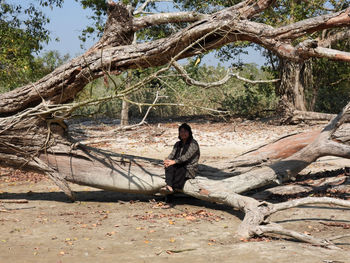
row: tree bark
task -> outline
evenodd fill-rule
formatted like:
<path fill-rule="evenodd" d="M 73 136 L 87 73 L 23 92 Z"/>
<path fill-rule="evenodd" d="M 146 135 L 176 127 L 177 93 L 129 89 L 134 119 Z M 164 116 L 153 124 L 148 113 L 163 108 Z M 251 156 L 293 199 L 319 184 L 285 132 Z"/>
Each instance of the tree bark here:
<path fill-rule="evenodd" d="M 130 103 L 126 100 L 123 99 L 122 102 L 121 117 L 121 126 L 125 126 L 129 125 L 129 113 Z M 132 76 L 133 74 L 131 70 L 128 70 L 127 72 L 126 85 L 126 89 L 129 89 L 131 86 L 131 82 Z"/>
<path fill-rule="evenodd" d="M 125 100 L 123 100 L 122 102 L 121 119 L 121 123 L 119 123 L 123 126 L 129 125 L 129 107 L 130 103 Z"/>
<path fill-rule="evenodd" d="M 235 157 L 234 160 L 230 161 L 232 172 L 239 174 L 249 171 L 257 167 L 269 165 L 275 162 L 289 157 L 302 149 L 314 141 L 320 133 L 322 131 L 317 129 L 313 131 L 287 135 L 276 140 L 260 146 L 256 148 L 250 150 L 240 155 Z"/>
<path fill-rule="evenodd" d="M 278 97 L 282 100 L 284 105 L 290 105 L 294 110 L 305 111 L 307 110 L 306 106 L 306 102 L 305 98 L 304 91 L 306 87 L 310 86 L 312 79 L 312 75 L 310 75 L 310 63 L 306 62 L 296 62 L 282 59 L 281 64 L 281 77 L 280 75 L 281 80 L 280 84 L 277 90 Z"/>

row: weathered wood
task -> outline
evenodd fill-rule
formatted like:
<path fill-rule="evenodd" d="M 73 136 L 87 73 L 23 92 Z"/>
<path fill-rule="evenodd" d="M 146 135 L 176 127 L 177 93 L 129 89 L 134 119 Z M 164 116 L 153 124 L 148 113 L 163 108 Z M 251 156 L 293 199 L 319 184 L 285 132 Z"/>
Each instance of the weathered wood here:
<path fill-rule="evenodd" d="M 302 111 L 306 111 L 306 105 L 304 91 L 304 87 L 308 86 L 310 77 L 313 77 L 309 75 L 310 70 L 309 63 L 304 61 L 298 62 L 282 59 L 280 63 L 280 74 L 281 82 L 277 85 L 276 89 L 276 93 L 280 99 L 280 100 L 284 100 L 283 104 L 287 104 L 291 105 L 296 110 Z"/>
<path fill-rule="evenodd" d="M 315 140 L 319 134 L 320 134 L 321 130 L 316 130 L 297 134 L 288 135 L 269 143 L 253 149 L 238 156 L 231 162 L 233 171 L 239 172 L 241 170 L 246 171 L 258 165 L 267 165 L 277 161 L 288 157 L 297 152 Z"/>
<path fill-rule="evenodd" d="M 312 123 L 310 124 L 317 123 L 315 124 L 327 123 L 333 118 L 337 115 L 333 114 L 321 113 L 317 112 L 303 111 L 293 110 L 290 114 L 286 114 L 283 118 L 282 122 L 285 123 L 293 124 L 308 123 Z"/>

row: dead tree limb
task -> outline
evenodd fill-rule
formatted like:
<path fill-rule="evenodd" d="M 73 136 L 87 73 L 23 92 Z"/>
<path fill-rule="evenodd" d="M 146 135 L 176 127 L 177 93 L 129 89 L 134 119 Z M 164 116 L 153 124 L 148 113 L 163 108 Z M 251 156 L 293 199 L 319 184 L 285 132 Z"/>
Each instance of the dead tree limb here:
<path fill-rule="evenodd" d="M 269 83 L 278 82 L 279 80 L 280 79 L 264 80 L 251 80 L 241 77 L 238 73 L 234 73 L 233 74 L 232 69 L 227 70 L 227 74 L 220 80 L 213 82 L 209 83 L 195 80 L 189 76 L 187 72 L 178 62 L 174 61 L 173 60 L 172 64 L 174 68 L 178 71 L 188 85 L 192 85 L 201 87 L 206 88 L 210 88 L 219 87 L 223 85 L 229 81 L 232 77 L 234 77 L 242 81 L 247 82 L 252 84 L 265 83 Z"/>

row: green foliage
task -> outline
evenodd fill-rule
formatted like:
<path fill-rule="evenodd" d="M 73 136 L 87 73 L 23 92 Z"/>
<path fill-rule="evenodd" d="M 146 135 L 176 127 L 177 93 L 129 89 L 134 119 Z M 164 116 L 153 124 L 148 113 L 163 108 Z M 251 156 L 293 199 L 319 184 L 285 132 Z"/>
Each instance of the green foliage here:
<path fill-rule="evenodd" d="M 118 87 L 110 86 L 108 89 L 105 85 L 103 78 L 98 79 L 93 81 L 86 86 L 78 95 L 75 99 L 75 102 L 79 102 L 84 101 L 91 100 L 103 97 L 111 96 L 116 93 L 116 88 L 120 88 L 123 86 L 122 79 L 122 76 L 113 76 L 114 83 L 110 80 L 109 84 L 117 83 Z M 105 116 L 114 117 L 118 116 L 121 109 L 121 100 L 117 99 L 116 100 L 110 101 L 96 105 L 82 107 L 76 110 L 73 115 L 78 116 L 94 116 L 92 117 Z"/>
<path fill-rule="evenodd" d="M 147 83 L 138 91 L 133 93 L 128 97 L 131 101 L 145 103 L 152 103 L 155 97 L 157 90 L 163 97 L 156 103 L 170 103 L 187 105 L 186 107 L 180 106 L 155 106 L 148 117 L 169 117 L 189 115 L 196 115 L 213 113 L 205 109 L 223 109 L 229 111 L 232 115 L 246 117 L 266 116 L 267 112 L 274 109 L 277 100 L 275 96 L 273 84 L 262 84 L 256 85 L 248 84 L 233 78 L 221 87 L 210 88 L 206 89 L 194 86 L 188 86 L 178 74 L 175 70 L 171 70 Z M 102 79 L 95 81 L 87 86 L 78 96 L 77 101 L 83 101 L 115 94 L 126 88 L 126 82 L 130 85 L 135 84 L 156 71 L 160 68 L 138 69 L 132 72 L 132 79 L 128 81 L 127 74 L 117 76 L 113 76 L 113 81 L 109 81 L 107 87 Z M 221 79 L 226 75 L 227 71 L 225 67 L 219 66 L 215 67 L 198 64 L 197 58 L 191 58 L 185 67 L 191 77 L 199 80 L 203 82 L 213 82 Z M 116 100 L 103 103 L 103 105 L 86 107 L 78 110 L 75 114 L 80 115 L 120 117 L 121 101 L 117 99 Z M 258 69 L 253 63 L 242 67 L 239 73 L 242 76 L 252 80 L 261 79 L 268 79 L 272 76 Z M 142 118 L 145 113 L 148 106 L 139 106 L 131 104 L 129 115 L 131 119 Z"/>
<path fill-rule="evenodd" d="M 317 94 L 313 111 L 314 110 L 322 112 L 336 113 L 340 112 L 343 107 L 350 101 L 350 70 L 349 63 L 345 62 L 332 61 L 324 58 L 313 61 L 313 88 Z M 335 48 L 350 52 L 350 40 L 339 42 Z M 310 99 L 309 100 L 310 102 L 313 98 L 309 95 Z"/>
<path fill-rule="evenodd" d="M 272 110 L 273 112 L 277 104 L 277 100 L 274 89 L 274 84 L 270 83 L 264 83 L 256 84 L 246 83 L 239 81 L 235 89 L 229 89 L 224 93 L 225 97 L 222 102 L 222 106 L 224 109 L 228 109 L 234 114 L 243 117 L 265 117 L 269 115 Z M 256 67 L 251 64 L 243 67 L 240 73 L 241 76 L 251 80 L 257 80 L 261 79 L 266 80 L 272 78 L 272 75 L 267 72 L 260 70 Z M 231 80 L 233 81 L 237 82 L 237 80 Z"/>
<path fill-rule="evenodd" d="M 264 13 L 264 15 L 259 17 L 258 19 L 263 22 L 271 25 L 275 27 L 281 26 L 299 21 L 304 19 L 323 14 L 327 12 L 324 6 L 329 1 L 325 0 L 302 1 L 296 0 L 278 0 L 274 6 L 268 9 Z"/>
<path fill-rule="evenodd" d="M 98 36 L 96 37 L 101 37 L 106 19 L 107 15 L 107 1 L 103 0 L 75 0 L 76 2 L 80 2 L 81 6 L 82 4 L 83 9 L 87 9 L 88 8 L 92 10 L 93 14 L 89 19 L 94 22 L 93 23 L 93 24 L 86 27 L 82 32 L 80 37 L 79 37 L 84 43 L 87 39 L 88 38 L 93 37 Z"/>
<path fill-rule="evenodd" d="M 68 61 L 70 57 L 69 54 L 63 55 L 63 56 L 57 51 L 47 51 L 49 52 L 45 52 L 42 56 L 35 57 L 34 60 L 32 71 L 30 73 L 30 80 L 31 78 L 33 82 L 41 78 L 50 73 L 55 69 L 61 65 L 62 65 Z"/>
<path fill-rule="evenodd" d="M 19 4 L 10 4 L 7 0 L 2 0 L 0 3 L 0 86 L 0 92 L 8 91 L 16 87 L 37 79 L 37 75 L 35 71 L 38 66 L 35 56 L 42 48 L 44 43 L 49 42 L 49 33 L 45 26 L 50 20 L 44 15 L 40 9 L 40 5 L 45 6 L 61 5 L 64 0 L 39 1 L 39 6 L 31 3 L 24 6 Z"/>

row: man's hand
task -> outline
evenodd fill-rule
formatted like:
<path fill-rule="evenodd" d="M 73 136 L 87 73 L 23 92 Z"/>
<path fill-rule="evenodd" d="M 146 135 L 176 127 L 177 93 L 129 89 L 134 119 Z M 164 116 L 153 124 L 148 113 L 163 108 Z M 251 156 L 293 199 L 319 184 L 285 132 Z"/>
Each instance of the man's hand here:
<path fill-rule="evenodd" d="M 166 167 L 166 168 L 175 164 L 176 162 L 173 160 L 164 160 L 164 167 Z"/>

